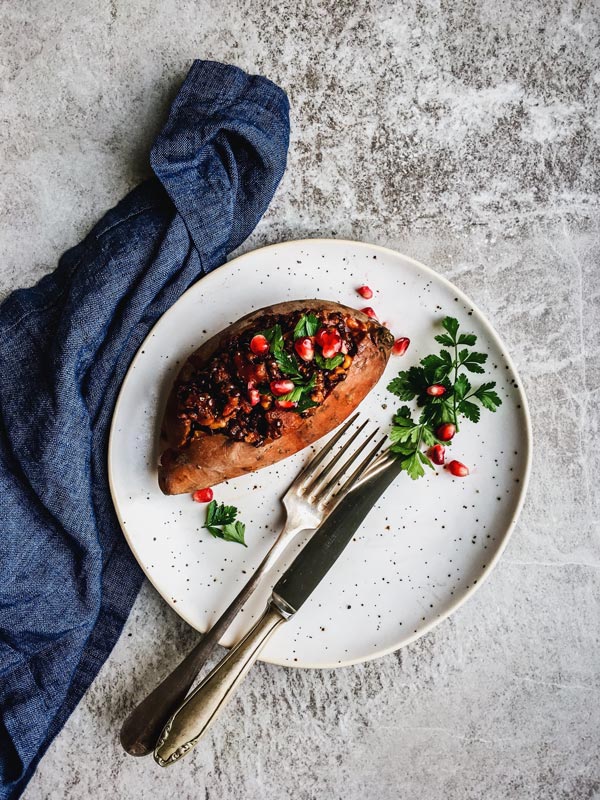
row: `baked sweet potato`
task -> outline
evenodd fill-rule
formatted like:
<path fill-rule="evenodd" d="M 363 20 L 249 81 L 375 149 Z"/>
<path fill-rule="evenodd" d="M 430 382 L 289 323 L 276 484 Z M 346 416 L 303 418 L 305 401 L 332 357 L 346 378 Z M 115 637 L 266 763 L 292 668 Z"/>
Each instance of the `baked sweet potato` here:
<path fill-rule="evenodd" d="M 168 495 L 194 491 L 268 466 L 295 453 L 330 432 L 352 413 L 383 374 L 393 343 L 393 337 L 389 330 L 361 312 L 333 302 L 317 300 L 301 300 L 278 304 L 252 312 L 224 331 L 211 338 L 189 357 L 176 379 L 170 394 L 162 426 L 163 449 L 159 471 L 159 487 Z"/>

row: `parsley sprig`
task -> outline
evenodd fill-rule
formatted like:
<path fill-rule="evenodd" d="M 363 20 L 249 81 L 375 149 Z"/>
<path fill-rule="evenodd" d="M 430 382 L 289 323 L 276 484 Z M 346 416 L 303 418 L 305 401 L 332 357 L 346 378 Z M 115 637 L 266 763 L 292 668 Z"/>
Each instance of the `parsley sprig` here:
<path fill-rule="evenodd" d="M 319 405 L 311 399 L 310 394 L 314 388 L 316 383 L 316 376 L 313 375 L 309 380 L 303 380 L 301 383 L 297 382 L 294 389 L 290 392 L 280 397 L 279 400 L 291 401 L 297 404 L 295 410 L 300 412 Z"/>
<path fill-rule="evenodd" d="M 425 472 L 423 468 L 424 465 L 434 469 L 432 462 L 421 449 L 422 445 L 431 446 L 440 442 L 436 437 L 434 432 L 430 425 L 424 422 L 414 423 L 409 407 L 404 404 L 393 417 L 393 425 L 390 436 L 392 442 L 391 451 L 401 458 L 402 467 L 413 480 L 423 476 Z"/>
<path fill-rule="evenodd" d="M 281 325 L 277 324 L 272 327 L 261 332 L 270 344 L 270 350 L 274 357 L 281 372 L 292 380 L 304 381 L 304 377 L 300 372 L 297 358 L 285 350 L 284 340 Z"/>
<path fill-rule="evenodd" d="M 315 353 L 315 361 L 318 367 L 322 369 L 328 370 L 332 370 L 339 366 L 344 362 L 345 356 L 341 353 L 339 353 L 334 356 L 330 358 L 327 358 L 318 353 Z"/>
<path fill-rule="evenodd" d="M 295 386 L 294 390 L 278 399 L 296 403 L 295 411 L 301 412 L 318 405 L 310 398 L 310 394 L 315 385 L 315 375 L 307 380 L 300 370 L 300 366 L 296 356 L 286 351 L 281 325 L 277 324 L 261 333 L 269 342 L 271 352 L 282 374 L 294 382 Z M 314 315 L 310 313 L 301 317 L 294 330 L 294 339 L 314 335 L 319 325 L 319 319 Z"/>
<path fill-rule="evenodd" d="M 433 468 L 431 461 L 421 449 L 423 445 L 429 447 L 435 444 L 448 444 L 437 439 L 435 432 L 439 426 L 445 423 L 452 423 L 459 431 L 459 420 L 462 416 L 475 423 L 480 420 L 480 406 L 494 412 L 502 401 L 495 390 L 496 382 L 486 382 L 474 390 L 464 370 L 473 374 L 483 374 L 488 355 L 471 349 L 477 342 L 476 334 L 459 332 L 459 323 L 455 318 L 447 317 L 441 321 L 445 332 L 435 336 L 435 340 L 447 348 L 421 359 L 420 365 L 401 372 L 388 386 L 388 390 L 404 402 L 416 399 L 418 407 L 422 409 L 417 423 L 413 420 L 408 406 L 402 406 L 393 418 L 393 425 L 390 437 L 392 441 L 391 450 L 402 458 L 402 465 L 413 480 L 425 475 L 423 465 Z M 440 396 L 431 396 L 426 390 L 433 385 L 443 386 L 445 391 Z"/>
<path fill-rule="evenodd" d="M 237 508 L 233 506 L 227 506 L 222 503 L 219 506 L 216 501 L 212 499 L 207 508 L 206 521 L 202 528 L 206 528 L 213 537 L 225 540 L 239 543 L 247 547 L 244 539 L 245 529 L 245 523 L 235 519 L 239 512 Z"/>
<path fill-rule="evenodd" d="M 294 340 L 301 338 L 314 336 L 320 326 L 319 318 L 313 313 L 309 312 L 309 313 L 301 316 L 294 329 L 293 336 Z"/>

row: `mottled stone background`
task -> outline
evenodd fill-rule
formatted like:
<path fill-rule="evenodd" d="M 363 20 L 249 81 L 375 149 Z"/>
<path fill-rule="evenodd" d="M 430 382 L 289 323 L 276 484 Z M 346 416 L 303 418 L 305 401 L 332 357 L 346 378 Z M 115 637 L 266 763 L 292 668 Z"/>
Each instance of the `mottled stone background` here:
<path fill-rule="evenodd" d="M 119 723 L 142 685 L 167 670 L 195 639 L 148 585 L 144 588 L 115 652 L 41 764 L 26 793 L 27 800 L 74 798 L 204 798 L 208 800 L 292 800 L 578 798 L 600 798 L 600 581 L 598 400 L 600 380 L 600 239 L 598 228 L 600 165 L 599 2 L 463 0 L 418 2 L 307 0 L 62 0 L 1 2 L 1 293 L 32 283 L 52 268 L 61 252 L 79 239 L 102 213 L 147 173 L 147 150 L 193 57 L 221 59 L 270 77 L 285 87 L 291 99 L 293 132 L 288 172 L 264 221 L 244 248 L 288 238 L 319 235 L 358 238 L 396 248 L 434 267 L 465 290 L 486 313 L 511 348 L 531 402 L 535 442 L 532 483 L 522 518 L 501 563 L 474 599 L 421 641 L 379 661 L 337 671 L 296 671 L 260 664 L 208 739 L 188 761 L 168 770 L 125 756 L 117 742 Z"/>

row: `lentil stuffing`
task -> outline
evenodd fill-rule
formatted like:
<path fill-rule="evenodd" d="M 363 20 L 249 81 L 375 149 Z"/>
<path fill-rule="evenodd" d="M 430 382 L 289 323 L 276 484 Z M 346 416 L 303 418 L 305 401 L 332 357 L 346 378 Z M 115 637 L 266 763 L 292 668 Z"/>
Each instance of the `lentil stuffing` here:
<path fill-rule="evenodd" d="M 304 310 L 286 315 L 267 315 L 257 320 L 252 329 L 239 334 L 224 337 L 218 350 L 206 364 L 195 364 L 193 358 L 176 386 L 177 414 L 183 425 L 184 445 L 200 434 L 222 433 L 236 440 L 259 446 L 282 435 L 282 414 L 293 413 L 309 416 L 322 404 L 337 384 L 345 379 L 361 340 L 367 335 L 367 324 L 338 312 Z"/>

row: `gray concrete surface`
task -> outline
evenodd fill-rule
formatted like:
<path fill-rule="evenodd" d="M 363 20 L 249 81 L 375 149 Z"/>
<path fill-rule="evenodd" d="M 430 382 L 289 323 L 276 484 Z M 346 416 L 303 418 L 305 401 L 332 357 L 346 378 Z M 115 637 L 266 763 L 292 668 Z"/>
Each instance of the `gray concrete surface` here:
<path fill-rule="evenodd" d="M 290 800 L 582 798 L 600 798 L 600 572 L 598 407 L 600 378 L 599 93 L 599 2 L 432 0 L 426 2 L 242 0 L 82 0 L 7 2 L 0 4 L 1 65 L 0 294 L 32 283 L 52 268 L 61 252 L 79 239 L 103 211 L 147 173 L 147 149 L 193 56 L 228 61 L 270 77 L 287 88 L 292 106 L 293 132 L 288 171 L 274 202 L 245 249 L 277 240 L 317 235 L 356 238 L 394 247 L 431 265 L 466 291 L 486 313 L 510 347 L 531 401 L 535 442 L 533 478 L 521 521 L 500 564 L 480 592 L 455 615 L 417 643 L 379 661 L 337 671 L 294 671 L 261 664 L 196 755 L 168 771 L 124 755 L 116 741 L 119 724 L 142 683 L 166 671 L 194 638 L 147 584 L 142 591 L 121 639 L 84 699 L 50 749 L 25 793 L 26 800 L 70 798 L 203 798 L 207 800 Z"/>

